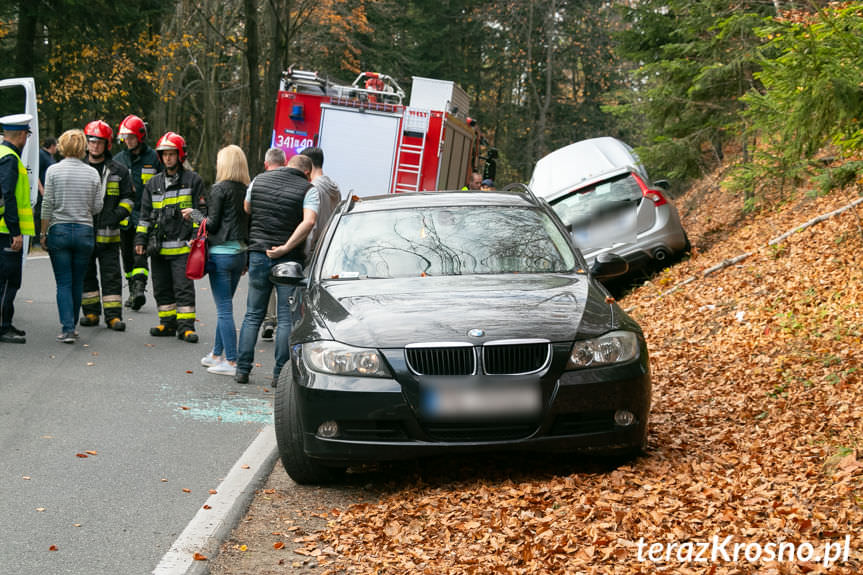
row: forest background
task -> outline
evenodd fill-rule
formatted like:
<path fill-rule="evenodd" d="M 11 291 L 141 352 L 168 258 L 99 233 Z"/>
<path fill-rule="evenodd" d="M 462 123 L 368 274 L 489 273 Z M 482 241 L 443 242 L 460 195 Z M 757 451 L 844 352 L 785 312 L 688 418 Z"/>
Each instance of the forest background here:
<path fill-rule="evenodd" d="M 556 148 L 581 139 L 604 135 L 618 136 L 636 147 L 654 177 L 669 177 L 678 187 L 719 166 L 729 166 L 725 184 L 742 192 L 744 210 L 758 207 L 766 186 L 794 191 L 803 182 L 814 182 L 813 194 L 852 181 L 863 168 L 863 2 L 829 3 L 805 0 L 627 0 L 196 0 L 117 2 L 110 0 L 19 0 L 0 6 L 0 77 L 34 76 L 39 96 L 41 139 L 100 118 L 115 127 L 130 112 L 149 122 L 151 145 L 165 130 L 177 131 L 186 138 L 191 161 L 208 184 L 214 180 L 216 152 L 231 142 L 246 150 L 253 173 L 261 170 L 263 154 L 269 146 L 280 74 L 289 67 L 312 70 L 347 84 L 362 70 L 386 73 L 408 88 L 412 75 L 451 80 L 464 87 L 471 99 L 471 112 L 489 143 L 500 151 L 498 182 L 526 181 L 536 160 Z"/>

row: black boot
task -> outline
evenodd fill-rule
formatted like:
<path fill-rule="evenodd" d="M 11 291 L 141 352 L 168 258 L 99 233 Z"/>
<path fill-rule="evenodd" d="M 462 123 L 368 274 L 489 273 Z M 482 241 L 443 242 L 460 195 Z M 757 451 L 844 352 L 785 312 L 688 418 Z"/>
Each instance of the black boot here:
<path fill-rule="evenodd" d="M 128 308 L 132 308 L 133 298 L 133 285 L 135 282 L 130 278 L 127 283 L 128 283 L 128 289 L 129 295 L 124 303 L 124 307 Z"/>
<path fill-rule="evenodd" d="M 146 282 L 145 278 L 136 277 L 130 280 L 130 295 L 129 299 L 131 302 L 130 308 L 136 312 L 142 308 L 146 301 L 145 290 Z"/>
<path fill-rule="evenodd" d="M 150 328 L 150 335 L 157 337 L 166 337 L 175 336 L 177 332 L 177 326 L 176 321 L 171 321 L 169 322 L 160 324 L 160 325 Z"/>
<path fill-rule="evenodd" d="M 99 323 L 99 315 L 90 313 L 82 316 L 79 320 L 79 325 L 87 327 L 92 326 L 97 326 Z"/>

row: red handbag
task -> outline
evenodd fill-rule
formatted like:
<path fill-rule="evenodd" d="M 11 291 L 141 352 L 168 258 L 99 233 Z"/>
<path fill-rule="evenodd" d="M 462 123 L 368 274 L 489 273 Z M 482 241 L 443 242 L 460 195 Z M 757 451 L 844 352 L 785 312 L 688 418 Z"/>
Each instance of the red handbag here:
<path fill-rule="evenodd" d="M 199 226 L 197 236 L 190 241 L 190 251 L 188 255 L 186 266 L 186 277 L 191 280 L 202 279 L 206 273 L 206 265 L 208 258 L 206 223 L 206 219 L 204 219 Z"/>

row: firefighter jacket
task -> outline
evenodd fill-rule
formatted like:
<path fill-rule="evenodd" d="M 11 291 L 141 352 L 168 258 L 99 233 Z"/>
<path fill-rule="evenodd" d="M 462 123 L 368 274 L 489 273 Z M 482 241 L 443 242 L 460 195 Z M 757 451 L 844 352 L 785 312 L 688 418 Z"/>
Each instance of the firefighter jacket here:
<path fill-rule="evenodd" d="M 190 251 L 188 242 L 195 235 L 198 225 L 191 220 L 185 220 L 182 215 L 182 210 L 186 208 L 199 209 L 206 215 L 203 181 L 194 171 L 186 170 L 181 167 L 175 175 L 170 176 L 163 171 L 149 180 L 144 190 L 139 220 L 136 230 L 135 244 L 147 247 L 152 235 L 158 240 L 160 255 L 169 256 L 185 254 Z"/>
<path fill-rule="evenodd" d="M 129 217 L 134 207 L 134 189 L 129 171 L 126 167 L 107 156 L 102 164 L 89 164 L 100 172 L 101 177 L 103 197 L 103 209 L 94 219 L 96 242 L 102 244 L 121 243 L 120 229 L 122 221 Z"/>
<path fill-rule="evenodd" d="M 132 226 L 137 226 L 139 217 L 144 189 L 149 180 L 163 169 L 156 151 L 141 142 L 137 149 L 139 153 L 135 154 L 125 149 L 115 156 L 114 160 L 122 164 L 130 171 L 131 178 L 135 189 L 134 206 L 131 216 L 128 221 L 123 223 L 123 227 Z"/>

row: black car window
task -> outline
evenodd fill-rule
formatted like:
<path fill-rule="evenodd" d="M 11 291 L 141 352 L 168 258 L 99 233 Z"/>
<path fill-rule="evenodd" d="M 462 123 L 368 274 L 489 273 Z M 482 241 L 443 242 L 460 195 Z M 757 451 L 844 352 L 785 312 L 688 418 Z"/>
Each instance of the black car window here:
<path fill-rule="evenodd" d="M 642 196 L 642 191 L 636 179 L 630 174 L 624 174 L 575 191 L 564 197 L 554 201 L 553 208 L 565 224 L 579 225 L 599 214 L 621 208 L 626 204 L 639 201 Z"/>
<path fill-rule="evenodd" d="M 547 214 L 534 208 L 469 206 L 392 210 L 349 214 L 341 218 L 325 255 L 321 275 L 325 278 L 384 278 L 478 274 L 567 272 L 575 268 L 576 258 L 565 237 Z"/>

